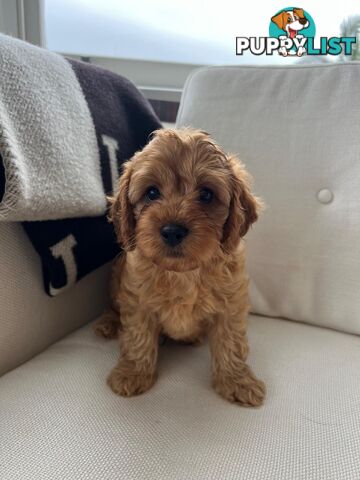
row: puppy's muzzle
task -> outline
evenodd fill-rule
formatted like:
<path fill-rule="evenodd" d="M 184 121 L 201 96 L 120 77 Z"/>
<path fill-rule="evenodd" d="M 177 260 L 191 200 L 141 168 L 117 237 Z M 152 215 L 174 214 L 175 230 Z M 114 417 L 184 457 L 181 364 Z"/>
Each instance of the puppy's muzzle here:
<path fill-rule="evenodd" d="M 189 231 L 187 228 L 182 225 L 174 224 L 166 224 L 161 228 L 160 233 L 163 240 L 168 246 L 174 247 L 180 244 L 184 239 L 188 235 Z"/>

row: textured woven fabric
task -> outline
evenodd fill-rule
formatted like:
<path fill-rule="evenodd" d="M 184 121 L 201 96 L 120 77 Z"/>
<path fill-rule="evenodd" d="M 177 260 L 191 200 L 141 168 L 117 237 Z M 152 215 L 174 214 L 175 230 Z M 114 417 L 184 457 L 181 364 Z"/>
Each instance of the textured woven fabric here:
<path fill-rule="evenodd" d="M 94 272 L 57 298 L 51 298 L 47 296 L 43 289 L 40 260 L 19 224 L 0 222 L 0 375 L 30 358 L 63 336 L 93 319 L 100 313 L 107 303 L 108 299 L 108 284 L 109 264 Z"/>
<path fill-rule="evenodd" d="M 238 154 L 254 177 L 256 191 L 265 201 L 267 208 L 248 236 L 248 264 L 252 285 L 251 297 L 254 312 L 275 317 L 282 317 L 327 326 L 354 333 L 360 333 L 360 297 L 359 293 L 360 261 L 359 239 L 360 235 L 360 125 L 358 121 L 360 106 L 360 64 L 352 63 L 342 65 L 275 67 L 217 67 L 200 70 L 189 79 L 185 88 L 177 124 L 199 127 L 209 132 L 227 149 Z"/>
<path fill-rule="evenodd" d="M 160 348 L 160 378 L 152 390 L 141 396 L 127 399 L 115 396 L 105 384 L 105 378 L 119 356 L 117 342 L 100 339 L 94 336 L 89 325 L 51 347 L 47 351 L 0 379 L 0 480 L 65 480 L 70 479 L 181 480 L 358 480 L 360 476 L 360 379 L 358 368 L 360 361 L 360 341 L 358 337 L 283 320 L 252 317 L 250 321 L 250 362 L 259 376 L 267 383 L 268 395 L 264 406 L 258 409 L 244 408 L 228 403 L 214 393 L 210 386 L 210 359 L 207 345 L 197 347 L 168 344 Z"/>
<path fill-rule="evenodd" d="M 83 216 L 101 215 L 105 212 L 106 203 L 100 169 L 99 154 L 94 125 L 86 100 L 71 65 L 61 56 L 5 35 L 0 35 L 0 150 L 5 169 L 6 177 L 5 195 L 0 202 L 0 220 L 14 221 L 21 220 L 41 220 Z"/>

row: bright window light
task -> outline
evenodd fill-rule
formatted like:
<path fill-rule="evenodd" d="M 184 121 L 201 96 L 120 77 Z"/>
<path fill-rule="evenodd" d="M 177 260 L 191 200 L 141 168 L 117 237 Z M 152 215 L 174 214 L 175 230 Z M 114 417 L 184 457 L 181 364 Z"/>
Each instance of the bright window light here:
<path fill-rule="evenodd" d="M 194 64 L 280 63 L 290 63 L 292 59 L 285 59 L 277 55 L 235 57 L 235 36 L 267 36 L 270 19 L 278 10 L 289 5 L 265 0 L 242 2 L 238 0 L 208 1 L 183 0 L 45 0 L 45 27 L 47 48 L 64 53 L 88 56 L 102 56 Z M 318 35 L 331 37 L 339 34 L 339 28 L 343 19 L 349 15 L 357 13 L 354 0 L 347 0 L 337 3 L 335 8 L 330 8 L 328 0 L 299 2 L 296 6 L 309 12 L 315 22 Z"/>

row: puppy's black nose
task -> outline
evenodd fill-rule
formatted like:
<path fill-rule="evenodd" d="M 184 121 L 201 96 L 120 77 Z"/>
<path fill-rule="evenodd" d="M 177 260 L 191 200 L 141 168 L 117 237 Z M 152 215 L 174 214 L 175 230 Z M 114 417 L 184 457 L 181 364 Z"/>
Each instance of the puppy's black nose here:
<path fill-rule="evenodd" d="M 166 224 L 161 228 L 160 232 L 163 239 L 166 244 L 173 247 L 181 243 L 188 233 L 188 229 L 182 225 L 174 224 Z"/>
<path fill-rule="evenodd" d="M 299 21 L 301 25 L 306 25 L 307 21 L 307 19 L 305 18 L 299 18 Z"/>

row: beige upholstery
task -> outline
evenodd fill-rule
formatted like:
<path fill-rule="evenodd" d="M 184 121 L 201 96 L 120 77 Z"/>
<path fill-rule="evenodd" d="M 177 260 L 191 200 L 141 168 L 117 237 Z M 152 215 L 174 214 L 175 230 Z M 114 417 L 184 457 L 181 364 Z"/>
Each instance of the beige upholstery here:
<path fill-rule="evenodd" d="M 0 222 L 0 375 L 30 358 L 58 339 L 99 315 L 107 302 L 107 293 L 109 266 L 105 266 L 80 281 L 76 286 L 57 297 L 51 298 L 45 294 L 43 285 L 40 258 L 33 249 L 20 224 Z"/>
<path fill-rule="evenodd" d="M 360 236 L 360 217 L 358 213 L 360 201 L 360 125 L 358 121 L 360 106 L 360 63 L 282 67 L 216 67 L 200 70 L 191 76 L 186 85 L 178 120 L 179 125 L 191 125 L 208 131 L 228 150 L 238 153 L 255 178 L 255 191 L 263 197 L 268 207 L 248 236 L 248 264 L 252 282 L 252 299 L 253 311 L 260 314 L 302 321 L 360 334 L 360 300 L 359 289 L 360 267 L 360 251 L 356 245 Z"/>
<path fill-rule="evenodd" d="M 253 317 L 250 321 L 251 364 L 268 386 L 268 399 L 261 409 L 242 408 L 228 403 L 210 389 L 210 360 L 207 346 L 199 347 L 168 345 L 161 348 L 160 377 L 154 388 L 144 395 L 131 399 L 117 398 L 105 384 L 105 378 L 118 356 L 117 342 L 98 339 L 88 326 L 72 334 L 29 362 L 0 379 L 0 450 L 1 480 L 60 480 L 68 479 L 109 480 L 166 480 L 358 480 L 360 470 L 360 374 L 360 341 L 358 337 L 283 320 Z"/>

